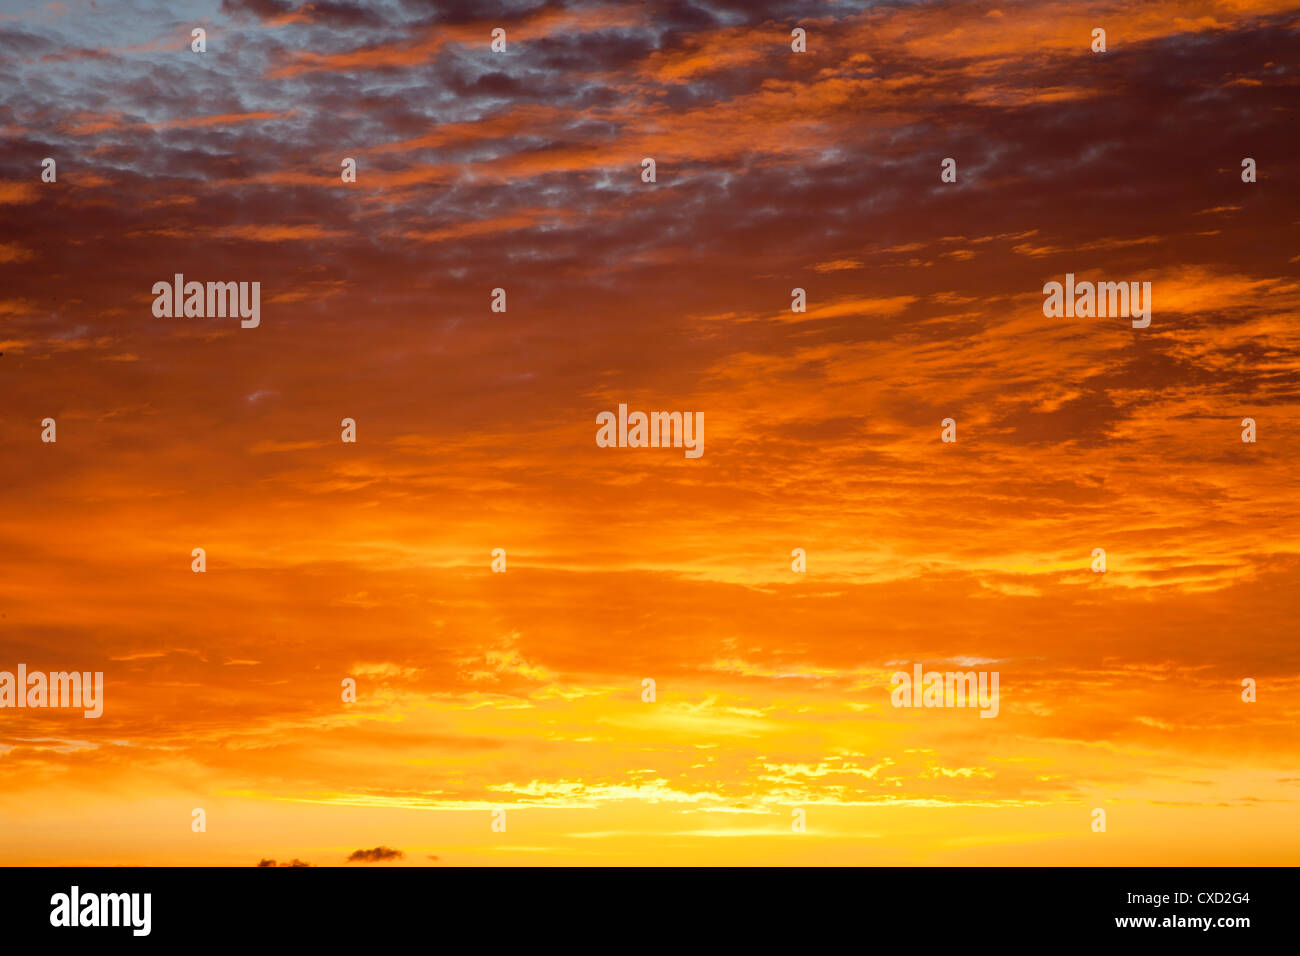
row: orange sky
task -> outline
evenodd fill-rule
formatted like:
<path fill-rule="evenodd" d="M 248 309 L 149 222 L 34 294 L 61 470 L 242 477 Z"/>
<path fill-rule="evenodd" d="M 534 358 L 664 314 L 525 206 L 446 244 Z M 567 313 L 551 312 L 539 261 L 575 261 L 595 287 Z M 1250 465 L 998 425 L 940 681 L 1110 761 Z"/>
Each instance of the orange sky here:
<path fill-rule="evenodd" d="M 1238 865 L 1300 863 L 1300 660 L 1294 634 L 1300 567 L 1296 403 L 1300 385 L 1296 5 L 1270 2 L 808 4 L 798 19 L 776 1 L 567 5 L 512 12 L 482 3 L 331 4 L 262 0 L 160 4 L 129 17 L 73 0 L 0 15 L 0 137 L 0 669 L 104 671 L 104 717 L 66 710 L 0 709 L 0 865 L 342 863 L 357 848 L 396 847 L 400 865 L 699 863 Z M 891 707 L 889 674 L 912 666 L 1000 672 L 1000 713 Z M 1152 282 L 1152 325 L 1138 331 L 1124 318 L 1043 318 L 1042 285 L 1070 271 L 1083 279 Z M 151 286 L 178 273 L 199 281 L 261 281 L 261 323 L 153 316 Z M 597 448 L 595 417 L 618 408 L 703 412 L 706 451 Z M 957 158 L 958 183 L 939 182 L 942 158 Z M 794 25 L 808 30 L 808 54 L 790 52 Z M 1089 51 L 1092 27 L 1107 28 L 1108 52 Z M 341 158 L 357 158 L 358 182 L 340 182 Z M 808 312 L 790 312 L 792 288 L 807 289 Z M 190 28 L 202 25 L 209 51 L 190 51 Z M 507 30 L 507 53 L 487 49 L 495 26 Z M 656 158 L 657 182 L 640 181 L 641 158 Z M 492 549 L 508 551 L 507 573 L 490 572 Z M 344 417 L 357 421 L 357 444 L 339 441 Z M 57 183 L 39 180 L 45 156 L 57 159 Z M 957 443 L 939 441 L 944 418 L 957 419 Z M 57 443 L 40 441 L 43 418 L 57 419 Z M 1257 159 L 1258 182 L 1240 181 L 1245 156 Z M 1240 441 L 1245 416 L 1257 420 L 1258 442 Z"/>

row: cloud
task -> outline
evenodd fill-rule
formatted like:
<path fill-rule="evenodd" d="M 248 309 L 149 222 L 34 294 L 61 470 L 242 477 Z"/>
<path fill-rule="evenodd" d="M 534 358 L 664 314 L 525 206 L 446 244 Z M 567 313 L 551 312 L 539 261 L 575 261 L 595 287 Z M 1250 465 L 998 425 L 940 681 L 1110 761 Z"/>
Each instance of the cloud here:
<path fill-rule="evenodd" d="M 59 862 L 72 835 L 108 813 L 122 824 L 96 844 L 99 862 L 181 852 L 153 839 L 157 796 L 180 781 L 227 795 L 249 826 L 237 859 L 258 859 L 261 833 L 317 847 L 322 815 L 348 805 L 372 832 L 418 847 L 430 820 L 384 810 L 599 805 L 594 831 L 644 833 L 596 859 L 646 860 L 680 824 L 664 812 L 780 812 L 795 796 L 836 808 L 912 800 L 893 858 L 838 840 L 835 860 L 931 861 L 952 849 L 927 807 L 1035 806 L 1063 833 L 1098 792 L 1138 805 L 1189 778 L 1217 799 L 1277 795 L 1298 758 L 1290 706 L 1300 671 L 1291 631 L 1300 561 L 1294 449 L 1300 446 L 1300 309 L 1292 186 L 1300 177 L 1294 109 L 1294 4 L 1204 1 L 1193 18 L 1164 1 L 1122 9 L 1031 0 L 995 18 L 986 3 L 811 4 L 808 55 L 789 52 L 789 9 L 773 1 L 497 7 L 511 49 L 493 55 L 482 3 L 387 4 L 230 0 L 212 14 L 207 59 L 188 53 L 160 0 L 139 0 L 143 20 L 84 4 L 77 24 L 0 20 L 6 179 L 0 183 L 0 324 L 6 505 L 0 551 L 23 556 L 0 581 L 0 660 L 106 670 L 109 705 L 74 747 L 45 744 L 57 715 L 11 710 L 0 727 L 0 816 L 30 837 L 0 844 L 0 862 Z M 1006 699 L 996 722 L 891 709 L 886 661 L 997 660 Z M 705 414 L 705 458 L 595 447 L 593 415 L 618 404 Z M 1043 318 L 1041 285 L 1070 271 L 1078 278 L 1153 281 L 1153 324 Z M 198 280 L 261 280 L 263 324 L 151 316 L 151 284 L 179 272 Z M 1223 842 L 1218 859 L 1296 857 L 1287 819 L 1197 819 Z M 1117 860 L 1187 861 L 1186 821 L 1134 817 Z M 472 828 L 447 829 L 445 856 L 467 864 L 505 859 Z M 963 817 L 959 828 L 993 844 L 1048 826 Z M 1082 21 L 1104 12 L 1112 52 L 1094 57 Z M 1260 159 L 1258 184 L 1239 181 L 1243 151 Z M 1236 695 L 1246 671 L 1261 679 L 1258 703 Z M 208 549 L 209 573 L 189 573 L 192 547 Z M 58 183 L 39 182 L 42 157 L 58 157 Z M 489 312 L 490 289 L 508 288 L 509 312 Z M 362 693 L 343 705 L 338 682 L 352 673 Z M 45 416 L 58 419 L 58 444 L 37 440 Z M 494 547 L 509 549 L 509 573 L 488 570 Z M 807 548 L 808 573 L 790 573 L 791 548 Z M 340 182 L 341 157 L 358 159 L 358 182 Z M 343 417 L 358 421 L 359 443 L 338 441 Z M 658 159 L 658 183 L 640 182 L 643 156 Z M 958 159 L 959 182 L 939 181 L 944 156 Z M 807 289 L 808 313 L 789 312 L 793 287 Z M 1093 547 L 1106 547 L 1108 573 L 1088 570 Z M 1259 442 L 1239 441 L 1244 416 L 1258 420 Z M 129 50 L 165 30 L 164 53 Z M 658 703 L 641 703 L 642 678 L 658 681 Z M 958 421 L 958 443 L 938 441 L 946 417 Z"/>
<path fill-rule="evenodd" d="M 371 849 L 354 851 L 347 859 L 347 863 L 355 862 L 370 863 L 381 862 L 404 858 L 405 854 L 401 851 L 389 848 L 385 846 L 381 846 Z"/>

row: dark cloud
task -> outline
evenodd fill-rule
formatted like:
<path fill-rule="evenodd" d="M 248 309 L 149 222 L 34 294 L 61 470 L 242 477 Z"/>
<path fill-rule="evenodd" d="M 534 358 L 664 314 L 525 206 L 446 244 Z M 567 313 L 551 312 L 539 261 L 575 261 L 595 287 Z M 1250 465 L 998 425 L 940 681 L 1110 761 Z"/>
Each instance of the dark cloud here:
<path fill-rule="evenodd" d="M 382 846 L 371 849 L 355 851 L 347 858 L 347 862 L 375 863 L 404 858 L 405 854 L 401 851 Z"/>
<path fill-rule="evenodd" d="M 286 0 L 222 0 L 221 7 L 222 12 L 228 15 L 236 17 L 248 15 L 261 19 L 266 19 L 282 16 L 293 9 L 294 5 Z"/>

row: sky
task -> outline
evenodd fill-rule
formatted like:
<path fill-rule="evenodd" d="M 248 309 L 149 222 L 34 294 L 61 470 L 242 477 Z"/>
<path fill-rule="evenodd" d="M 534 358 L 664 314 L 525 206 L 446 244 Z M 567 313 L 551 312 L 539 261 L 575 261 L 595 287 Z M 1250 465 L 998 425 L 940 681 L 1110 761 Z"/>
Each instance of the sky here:
<path fill-rule="evenodd" d="M 253 0 L 0 3 L 0 671 L 103 671 L 104 710 L 0 708 L 0 865 L 253 865 L 265 859 L 327 865 L 1294 865 L 1300 861 L 1300 658 L 1294 626 L 1300 586 L 1298 5 L 1268 0 L 784 3 L 767 0 L 539 4 Z M 998 672 L 998 710 L 893 707 L 890 675 L 919 663 L 928 670 Z M 598 446 L 596 416 L 619 408 L 702 413 L 705 451 Z M 1081 280 L 1151 282 L 1150 327 L 1119 317 L 1045 317 L 1044 283 Z M 260 321 L 155 315 L 154 283 L 185 280 L 260 282 Z"/>

